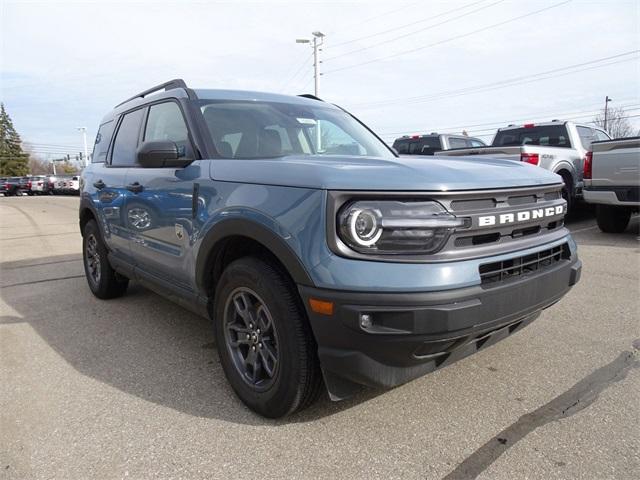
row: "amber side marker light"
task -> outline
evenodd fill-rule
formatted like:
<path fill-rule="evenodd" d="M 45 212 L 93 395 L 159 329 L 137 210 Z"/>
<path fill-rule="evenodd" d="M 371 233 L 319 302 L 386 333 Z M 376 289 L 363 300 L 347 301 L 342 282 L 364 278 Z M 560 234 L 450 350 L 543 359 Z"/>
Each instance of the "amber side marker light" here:
<path fill-rule="evenodd" d="M 309 302 L 311 309 L 314 313 L 325 315 L 333 315 L 334 309 L 334 302 L 325 301 L 311 298 L 310 297 Z"/>

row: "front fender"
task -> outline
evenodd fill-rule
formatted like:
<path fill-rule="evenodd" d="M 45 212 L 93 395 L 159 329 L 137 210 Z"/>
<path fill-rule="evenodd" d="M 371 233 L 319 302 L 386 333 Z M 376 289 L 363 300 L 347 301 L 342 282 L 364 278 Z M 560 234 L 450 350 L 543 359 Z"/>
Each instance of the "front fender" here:
<path fill-rule="evenodd" d="M 293 237 L 286 232 L 272 219 L 254 210 L 238 208 L 225 212 L 224 218 L 214 223 L 200 242 L 196 259 L 196 285 L 200 291 L 206 291 L 206 278 L 220 242 L 230 237 L 241 236 L 249 238 L 259 243 L 271 252 L 285 267 L 295 282 L 302 285 L 314 286 L 314 284 L 306 268 L 301 260 L 285 239 Z"/>

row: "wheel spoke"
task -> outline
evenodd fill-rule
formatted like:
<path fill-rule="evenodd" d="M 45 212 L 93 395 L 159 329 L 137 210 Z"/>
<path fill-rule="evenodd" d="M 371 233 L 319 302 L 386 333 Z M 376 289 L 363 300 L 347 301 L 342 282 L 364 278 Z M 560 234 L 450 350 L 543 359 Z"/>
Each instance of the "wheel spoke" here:
<path fill-rule="evenodd" d="M 254 384 L 258 381 L 258 375 L 260 368 L 260 362 L 258 359 L 258 355 L 256 351 L 250 348 L 245 361 L 247 365 L 251 367 L 251 372 L 248 371 L 249 376 Z"/>
<path fill-rule="evenodd" d="M 263 334 L 269 331 L 271 327 L 271 319 L 269 314 L 264 305 L 260 305 L 256 313 L 258 324 L 261 329 Z"/>
<path fill-rule="evenodd" d="M 233 297 L 233 301 L 237 314 L 241 317 L 247 327 L 251 324 L 253 320 L 251 313 L 252 303 L 248 293 L 242 292 Z"/>
<path fill-rule="evenodd" d="M 272 353 L 266 349 L 263 343 L 263 348 L 259 350 L 262 365 L 265 371 L 270 378 L 273 378 L 274 373 L 276 364 L 276 360 Z"/>
<path fill-rule="evenodd" d="M 237 348 L 241 345 L 251 345 L 251 339 L 249 335 L 249 329 L 240 326 L 236 324 L 228 324 L 227 328 L 230 332 L 232 334 L 229 338 L 230 344 L 233 348 Z"/>

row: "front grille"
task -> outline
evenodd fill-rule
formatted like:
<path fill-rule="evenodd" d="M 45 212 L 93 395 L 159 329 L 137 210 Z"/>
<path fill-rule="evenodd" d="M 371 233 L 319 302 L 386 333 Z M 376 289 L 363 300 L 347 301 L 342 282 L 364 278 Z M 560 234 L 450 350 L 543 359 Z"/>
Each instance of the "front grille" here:
<path fill-rule="evenodd" d="M 495 284 L 518 278 L 531 273 L 547 269 L 555 265 L 561 261 L 570 258 L 570 252 L 567 243 L 532 254 L 480 265 L 479 272 L 482 284 Z"/>

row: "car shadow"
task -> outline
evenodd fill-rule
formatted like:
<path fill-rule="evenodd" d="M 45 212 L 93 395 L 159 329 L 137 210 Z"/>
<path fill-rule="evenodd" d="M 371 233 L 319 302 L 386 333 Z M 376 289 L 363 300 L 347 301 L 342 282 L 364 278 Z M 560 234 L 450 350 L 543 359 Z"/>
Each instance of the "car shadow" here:
<path fill-rule="evenodd" d="M 575 206 L 565 220 L 566 225 L 571 231 L 572 235 L 579 245 L 590 246 L 606 246 L 622 248 L 638 248 L 640 237 L 640 215 L 633 215 L 630 220 L 629 224 L 625 231 L 621 233 L 612 234 L 603 232 L 599 229 L 595 220 L 595 206 L 582 202 Z"/>
<path fill-rule="evenodd" d="M 82 374 L 131 395 L 190 415 L 244 424 L 273 426 L 309 422 L 341 412 L 383 393 L 376 391 L 365 391 L 339 403 L 330 401 L 326 392 L 310 408 L 281 420 L 265 419 L 253 413 L 238 400 L 227 382 L 219 362 L 211 322 L 180 307 L 132 281 L 125 297 L 107 301 L 95 299 L 85 284 L 80 257 L 66 256 L 47 257 L 21 262 L 7 262 L 0 265 L 2 277 L 14 270 L 30 270 L 27 281 L 5 284 L 0 293 L 11 314 L 0 317 L 0 324 L 27 323 L 56 352 L 71 366 Z M 56 264 L 62 267 L 55 275 L 49 269 Z"/>

